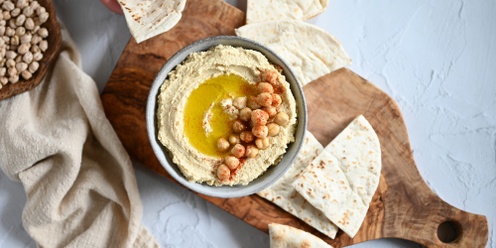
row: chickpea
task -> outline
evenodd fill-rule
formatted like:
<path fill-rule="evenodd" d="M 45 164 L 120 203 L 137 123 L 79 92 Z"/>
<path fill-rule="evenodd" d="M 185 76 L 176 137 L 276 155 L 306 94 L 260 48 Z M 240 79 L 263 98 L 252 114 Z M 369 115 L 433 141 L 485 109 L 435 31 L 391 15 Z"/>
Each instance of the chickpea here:
<path fill-rule="evenodd" d="M 250 145 L 248 145 L 246 149 L 246 157 L 251 158 L 253 158 L 257 156 L 259 151 L 259 150 L 256 146 Z"/>
<path fill-rule="evenodd" d="M 224 164 L 222 164 L 218 166 L 217 171 L 217 177 L 220 179 L 218 180 L 224 181 L 228 180 L 230 176 L 230 171 L 228 166 Z"/>
<path fill-rule="evenodd" d="M 261 106 L 271 106 L 273 101 L 273 98 L 271 93 L 263 92 L 265 93 L 260 93 L 257 97 L 257 103 Z"/>
<path fill-rule="evenodd" d="M 239 165 L 240 163 L 239 159 L 233 156 L 227 156 L 225 159 L 225 164 L 232 170 L 236 169 Z"/>
<path fill-rule="evenodd" d="M 263 150 L 269 147 L 270 145 L 270 141 L 268 137 L 264 137 L 266 138 L 258 138 L 255 140 L 255 144 L 257 148 Z"/>
<path fill-rule="evenodd" d="M 241 109 L 239 113 L 239 118 L 243 121 L 249 121 L 251 119 L 252 111 L 250 108 L 246 107 L 242 109 Z"/>
<path fill-rule="evenodd" d="M 241 141 L 246 142 L 244 143 L 249 143 L 254 141 L 255 139 L 255 137 L 252 132 L 248 131 L 243 131 L 242 133 L 241 131 L 240 137 Z"/>
<path fill-rule="evenodd" d="M 267 125 L 268 131 L 268 136 L 274 137 L 274 136 L 278 135 L 278 134 L 280 131 L 280 126 L 278 124 L 274 123 L 270 123 Z"/>
<path fill-rule="evenodd" d="M 247 97 L 238 97 L 233 100 L 233 106 L 234 106 L 238 109 L 242 109 L 246 107 L 247 101 Z"/>
<path fill-rule="evenodd" d="M 235 120 L 233 124 L 233 128 L 234 132 L 239 133 L 240 133 L 248 128 L 246 126 L 242 121 L 238 120 Z"/>
<path fill-rule="evenodd" d="M 266 126 L 256 126 L 252 128 L 252 134 L 258 138 L 263 138 L 267 137 L 268 133 L 268 127 Z"/>
<path fill-rule="evenodd" d="M 233 145 L 239 144 L 240 142 L 240 140 L 239 135 L 235 134 L 231 134 L 229 137 L 229 139 L 228 139 L 230 144 Z"/>
<path fill-rule="evenodd" d="M 257 97 L 253 96 L 250 96 L 248 100 L 247 105 L 249 108 L 253 110 L 261 108 L 262 107 L 258 104 L 257 99 Z"/>
<path fill-rule="evenodd" d="M 268 106 L 264 107 L 261 109 L 268 113 L 269 117 L 271 118 L 275 116 L 276 116 L 277 112 L 277 108 L 273 106 Z"/>
<path fill-rule="evenodd" d="M 245 150 L 246 150 L 244 146 L 240 144 L 236 144 L 231 150 L 231 154 L 237 158 L 242 158 L 245 154 Z"/>
<path fill-rule="evenodd" d="M 229 148 L 230 147 L 230 143 L 224 138 L 219 138 L 217 141 L 217 146 L 218 150 L 222 152 L 226 152 Z"/>
<path fill-rule="evenodd" d="M 252 112 L 251 120 L 255 125 L 252 126 L 261 126 L 266 125 L 269 118 L 269 114 L 262 110 L 258 109 L 253 111 Z"/>
<path fill-rule="evenodd" d="M 270 84 L 274 85 L 278 83 L 278 78 L 277 71 L 271 70 L 265 70 L 267 71 L 263 71 L 263 76 Z"/>
<path fill-rule="evenodd" d="M 283 126 L 287 125 L 289 121 L 289 117 L 288 114 L 287 114 L 283 112 L 279 112 L 275 117 L 274 121 L 278 124 L 278 125 Z"/>
<path fill-rule="evenodd" d="M 282 99 L 280 95 L 278 94 L 272 94 L 272 106 L 276 107 L 278 106 L 282 103 Z"/>
<path fill-rule="evenodd" d="M 257 85 L 257 89 L 259 93 L 267 92 L 268 93 L 273 93 L 274 91 L 273 86 L 269 83 L 265 82 L 261 82 Z"/>

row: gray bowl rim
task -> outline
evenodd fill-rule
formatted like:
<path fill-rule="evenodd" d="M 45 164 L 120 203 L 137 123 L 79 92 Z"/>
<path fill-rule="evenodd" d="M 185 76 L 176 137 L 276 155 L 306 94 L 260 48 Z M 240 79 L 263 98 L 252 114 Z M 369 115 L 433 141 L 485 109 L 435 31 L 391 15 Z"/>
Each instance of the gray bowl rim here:
<path fill-rule="evenodd" d="M 288 65 L 278 55 L 268 48 L 261 44 L 255 41 L 241 37 L 233 36 L 213 36 L 196 41 L 176 52 L 162 67 L 155 78 L 151 86 L 148 96 L 146 108 L 146 123 L 147 133 L 154 153 L 160 163 L 171 177 L 185 187 L 200 194 L 221 198 L 234 198 L 246 196 L 259 192 L 273 184 L 284 175 L 294 161 L 300 150 L 304 141 L 307 124 L 307 106 L 303 90 L 294 74 Z M 295 141 L 288 145 L 286 153 L 278 164 L 270 166 L 262 175 L 255 179 L 247 185 L 223 186 L 212 186 L 202 183 L 191 182 L 186 179 L 181 172 L 178 166 L 172 162 L 172 158 L 168 154 L 168 150 L 158 141 L 156 123 L 156 104 L 161 86 L 167 77 L 169 72 L 186 59 L 191 53 L 208 50 L 210 48 L 222 44 L 254 50 L 260 52 L 272 63 L 281 67 L 297 103 L 297 114 L 298 122 L 295 135 Z"/>

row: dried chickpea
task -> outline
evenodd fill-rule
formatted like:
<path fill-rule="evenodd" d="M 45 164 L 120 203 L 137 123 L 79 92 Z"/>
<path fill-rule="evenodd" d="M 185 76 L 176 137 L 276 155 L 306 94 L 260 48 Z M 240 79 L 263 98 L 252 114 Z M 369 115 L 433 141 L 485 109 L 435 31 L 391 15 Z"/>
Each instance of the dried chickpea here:
<path fill-rule="evenodd" d="M 268 127 L 266 126 L 256 126 L 252 128 L 252 134 L 258 138 L 263 138 L 267 137 L 268 133 Z"/>
<path fill-rule="evenodd" d="M 269 118 L 269 117 L 268 113 L 260 109 L 255 109 L 257 110 L 252 111 L 251 121 L 256 125 L 251 125 L 254 126 L 261 126 L 266 125 Z"/>
<path fill-rule="evenodd" d="M 224 138 L 219 138 L 217 141 L 217 149 L 222 152 L 226 152 L 229 148 L 230 147 L 230 143 Z"/>
<path fill-rule="evenodd" d="M 240 164 L 240 163 L 239 159 L 233 156 L 226 156 L 224 160 L 224 163 L 232 170 L 236 169 Z"/>
<path fill-rule="evenodd" d="M 21 72 L 22 79 L 23 78 L 27 80 L 31 78 L 32 77 L 32 73 L 27 70 L 25 70 Z"/>
<path fill-rule="evenodd" d="M 230 177 L 230 171 L 228 166 L 224 164 L 220 164 L 217 169 L 217 173 L 216 173 L 219 180 L 224 181 L 228 180 Z"/>
<path fill-rule="evenodd" d="M 254 141 L 255 139 L 255 137 L 251 131 L 245 131 L 241 132 L 240 136 L 240 140 L 246 143 L 249 143 Z"/>
<path fill-rule="evenodd" d="M 274 122 L 281 126 L 283 126 L 287 125 L 289 121 L 289 115 L 283 112 L 279 112 L 275 117 Z"/>
<path fill-rule="evenodd" d="M 255 144 L 258 149 L 263 150 L 269 147 L 270 146 L 270 142 L 269 138 L 265 137 L 266 138 L 258 138 L 255 140 Z"/>
<path fill-rule="evenodd" d="M 256 146 L 250 145 L 248 145 L 246 149 L 246 157 L 249 158 L 253 158 L 257 156 L 259 152 L 259 150 Z"/>
<path fill-rule="evenodd" d="M 268 131 L 268 136 L 274 137 L 275 136 L 279 134 L 280 130 L 280 126 L 278 124 L 274 123 L 270 123 L 267 125 Z"/>
<path fill-rule="evenodd" d="M 246 107 L 242 109 L 241 109 L 239 113 L 239 118 L 243 121 L 247 121 L 251 120 L 252 110 L 250 108 Z"/>
<path fill-rule="evenodd" d="M 246 150 L 244 146 L 240 144 L 236 144 L 231 150 L 231 154 L 237 158 L 242 158 L 245 154 L 245 150 Z"/>
<path fill-rule="evenodd" d="M 33 73 L 37 71 L 39 67 L 39 63 L 35 61 L 33 62 L 30 64 L 29 63 L 28 70 L 32 73 Z"/>

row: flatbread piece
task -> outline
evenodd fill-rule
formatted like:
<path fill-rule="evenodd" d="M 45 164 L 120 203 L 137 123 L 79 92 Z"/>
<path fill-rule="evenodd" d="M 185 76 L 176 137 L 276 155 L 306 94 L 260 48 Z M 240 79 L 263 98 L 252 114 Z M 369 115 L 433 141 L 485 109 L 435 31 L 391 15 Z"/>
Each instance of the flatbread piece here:
<path fill-rule="evenodd" d="M 274 20 L 299 20 L 304 21 L 316 16 L 324 11 L 328 5 L 328 0 L 248 0 L 247 4 L 246 23 L 249 24 Z"/>
<path fill-rule="evenodd" d="M 299 176 L 302 170 L 310 164 L 314 158 L 323 151 L 323 147 L 313 135 L 308 131 L 306 131 L 305 140 L 299 153 L 294 162 L 285 174 L 275 183 L 268 188 L 258 193 L 258 195 L 272 202 L 288 212 L 302 220 L 319 231 L 331 238 L 335 238 L 338 228 L 328 219 L 324 216 L 322 212 L 314 207 L 301 196 L 291 185 Z"/>
<path fill-rule="evenodd" d="M 122 8 L 127 23 L 131 33 L 137 42 L 138 43 L 163 33 L 169 30 L 177 24 L 181 18 L 186 2 L 186 0 L 118 0 L 118 1 Z"/>
<path fill-rule="evenodd" d="M 379 183 L 381 170 L 381 152 L 379 140 L 373 128 L 364 116 L 360 115 L 353 120 L 331 143 L 326 146 L 325 150 L 337 158 L 339 162 L 340 167 L 350 184 L 351 189 L 360 196 L 364 204 L 368 207 Z"/>
<path fill-rule="evenodd" d="M 285 225 L 272 223 L 273 224 L 269 224 L 270 246 L 272 248 L 331 248 L 332 246 L 328 244 L 319 238 L 309 233 L 299 229 Z"/>
<path fill-rule="evenodd" d="M 300 21 L 282 20 L 284 21 L 271 21 L 246 25 L 235 30 L 237 35 L 243 37 L 259 42 L 267 46 L 282 58 L 288 65 L 295 74 L 300 84 L 303 86 L 318 78 L 331 72 L 347 66 L 351 64 L 351 60 L 339 41 L 326 31 L 316 26 Z"/>
<path fill-rule="evenodd" d="M 299 177 L 292 185 L 296 190 L 300 194 L 309 202 L 318 209 L 330 220 L 351 237 L 354 237 L 361 225 L 367 212 L 368 208 L 362 201 L 359 195 L 352 190 L 346 178 L 339 165 L 339 161 L 332 155 L 324 150 L 308 167 L 303 170 Z"/>

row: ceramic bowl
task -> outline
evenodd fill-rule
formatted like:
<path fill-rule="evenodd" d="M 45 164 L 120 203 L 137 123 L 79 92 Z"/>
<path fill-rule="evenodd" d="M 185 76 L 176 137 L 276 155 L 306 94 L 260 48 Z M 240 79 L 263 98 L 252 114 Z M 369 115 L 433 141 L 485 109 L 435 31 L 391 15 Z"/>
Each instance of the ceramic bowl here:
<path fill-rule="evenodd" d="M 161 164 L 170 175 L 178 182 L 191 190 L 205 195 L 222 198 L 228 198 L 241 197 L 256 193 L 268 187 L 279 179 L 287 170 L 293 162 L 299 151 L 303 141 L 307 123 L 307 110 L 303 91 L 296 78 L 288 66 L 280 57 L 266 47 L 256 42 L 244 38 L 233 36 L 216 36 L 197 41 L 179 51 L 166 62 L 157 75 L 151 87 L 148 98 L 146 113 L 147 132 L 154 152 Z M 266 172 L 245 186 L 240 185 L 236 186 L 224 186 L 218 187 L 205 184 L 188 181 L 181 172 L 178 166 L 173 163 L 168 151 L 160 142 L 157 137 L 158 132 L 156 115 L 157 101 L 161 86 L 167 77 L 169 72 L 186 59 L 189 54 L 206 50 L 220 44 L 255 50 L 260 52 L 267 57 L 270 62 L 281 67 L 286 78 L 290 85 L 291 90 L 295 98 L 297 107 L 297 126 L 295 136 L 295 141 L 289 145 L 287 150 L 280 162 L 276 165 L 270 166 Z"/>

